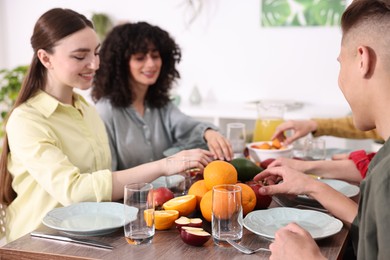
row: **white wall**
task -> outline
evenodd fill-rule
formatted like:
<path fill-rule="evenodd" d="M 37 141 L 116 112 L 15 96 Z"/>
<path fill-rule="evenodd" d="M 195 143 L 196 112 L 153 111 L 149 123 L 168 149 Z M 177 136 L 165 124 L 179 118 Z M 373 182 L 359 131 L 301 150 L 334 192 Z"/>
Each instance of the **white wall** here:
<path fill-rule="evenodd" d="M 4 45 L 5 37 L 5 32 L 4 34 L 5 26 L 5 22 L 4 15 L 5 17 L 4 10 L 4 5 L 3 1 L 0 0 L 0 69 L 6 67 L 5 47 Z"/>
<path fill-rule="evenodd" d="M 337 85 L 337 77 L 339 66 L 336 60 L 338 54 L 341 34 L 338 27 L 296 28 L 262 28 L 260 24 L 260 0 L 204 0 L 203 12 L 188 29 L 186 25 L 186 21 L 191 13 L 183 0 L 63 0 L 0 0 L 1 15 L 5 21 L 2 25 L 0 39 L 2 43 L 0 53 L 2 57 L 1 66 L 12 67 L 30 62 L 32 53 L 29 41 L 35 21 L 45 11 L 54 7 L 64 7 L 71 8 L 90 17 L 93 12 L 105 12 L 115 20 L 144 20 L 158 25 L 170 32 L 183 49 L 183 60 L 179 66 L 182 76 L 178 90 L 184 100 L 188 100 L 189 94 L 194 85 L 198 86 L 204 99 L 213 97 L 217 100 L 224 102 L 249 101 L 264 98 L 292 99 L 309 103 L 345 107 L 347 105 Z"/>

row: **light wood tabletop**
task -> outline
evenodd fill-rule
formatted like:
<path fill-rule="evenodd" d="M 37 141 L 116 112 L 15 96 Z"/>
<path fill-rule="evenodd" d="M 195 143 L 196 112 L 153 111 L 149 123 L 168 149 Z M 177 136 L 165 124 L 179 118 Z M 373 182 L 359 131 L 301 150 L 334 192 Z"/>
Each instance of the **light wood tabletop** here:
<path fill-rule="evenodd" d="M 232 247 L 221 247 L 215 246 L 211 238 L 206 244 L 201 247 L 196 247 L 185 244 L 181 239 L 178 231 L 173 226 L 170 230 L 157 231 L 151 244 L 145 245 L 129 245 L 126 241 L 123 234 L 123 229 L 119 229 L 113 233 L 104 236 L 88 237 L 88 239 L 93 239 L 110 244 L 115 247 L 113 250 L 103 249 L 66 242 L 33 237 L 26 235 L 0 248 L 0 259 L 16 259 L 14 260 L 29 259 L 34 260 L 49 259 L 53 260 L 60 259 L 165 259 L 190 259 L 194 260 L 215 259 L 269 259 L 270 253 L 261 251 L 251 255 L 246 255 L 238 251 Z M 348 229 L 344 226 L 340 232 L 330 237 L 317 241 L 322 253 L 329 259 L 341 259 L 348 235 Z M 244 228 L 244 234 L 241 244 L 245 245 L 251 248 L 268 247 L 269 241 L 249 231 Z M 40 226 L 36 231 L 57 234 L 63 234 L 59 232 L 44 226 Z M 204 228 L 210 232 L 210 224 L 204 220 Z M 270 207 L 278 206 L 274 201 Z"/>

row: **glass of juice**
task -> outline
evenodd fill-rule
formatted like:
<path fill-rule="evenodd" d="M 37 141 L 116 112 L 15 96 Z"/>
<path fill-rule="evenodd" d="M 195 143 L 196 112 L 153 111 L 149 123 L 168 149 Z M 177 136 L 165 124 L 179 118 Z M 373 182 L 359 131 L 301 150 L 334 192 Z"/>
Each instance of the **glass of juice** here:
<path fill-rule="evenodd" d="M 284 113 L 286 108 L 284 104 L 267 103 L 259 102 L 257 105 L 258 117 L 256 121 L 253 136 L 253 142 L 264 141 L 270 141 L 272 136 L 275 131 L 277 126 L 283 122 Z"/>

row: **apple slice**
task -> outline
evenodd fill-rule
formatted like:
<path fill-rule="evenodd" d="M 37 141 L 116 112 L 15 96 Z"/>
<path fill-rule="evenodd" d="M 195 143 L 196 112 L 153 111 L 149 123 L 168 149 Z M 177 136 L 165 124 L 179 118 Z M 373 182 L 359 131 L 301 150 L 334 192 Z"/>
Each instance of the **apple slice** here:
<path fill-rule="evenodd" d="M 204 245 L 210 238 L 212 236 L 202 228 L 184 226 L 181 229 L 180 235 L 183 241 L 188 244 L 194 246 L 200 246 Z"/>
<path fill-rule="evenodd" d="M 203 226 L 203 222 L 202 219 L 198 218 L 190 218 L 183 216 L 175 220 L 176 227 L 180 233 L 182 227 L 186 226 L 191 227 L 196 227 L 200 228 Z"/>

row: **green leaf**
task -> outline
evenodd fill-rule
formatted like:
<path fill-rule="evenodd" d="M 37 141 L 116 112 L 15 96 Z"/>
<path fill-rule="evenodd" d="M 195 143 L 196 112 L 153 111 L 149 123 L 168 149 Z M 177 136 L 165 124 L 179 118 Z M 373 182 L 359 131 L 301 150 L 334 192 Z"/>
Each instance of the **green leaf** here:
<path fill-rule="evenodd" d="M 332 26 L 336 26 L 340 24 L 340 20 L 343 13 L 346 7 L 346 1 L 341 0 L 339 1 L 333 0 L 335 1 L 327 1 L 321 0 L 323 1 L 314 2 L 312 6 L 305 11 L 305 16 L 308 22 L 308 25 Z"/>
<path fill-rule="evenodd" d="M 0 70 L 0 116 L 1 114 L 0 123 L 5 118 L 8 112 L 12 107 L 17 97 L 21 87 L 21 85 L 26 74 L 29 66 L 19 66 L 13 69 L 4 69 Z"/>
<path fill-rule="evenodd" d="M 341 16 L 345 9 L 346 5 L 346 0 L 262 0 L 262 15 L 261 19 L 262 25 L 266 27 L 275 26 L 332 26 L 339 25 Z"/>
<path fill-rule="evenodd" d="M 287 0 L 263 0 L 262 3 L 262 14 L 261 19 L 262 25 L 267 27 L 272 26 L 280 26 L 285 25 L 287 19 L 291 13 L 290 5 L 289 4 Z"/>

